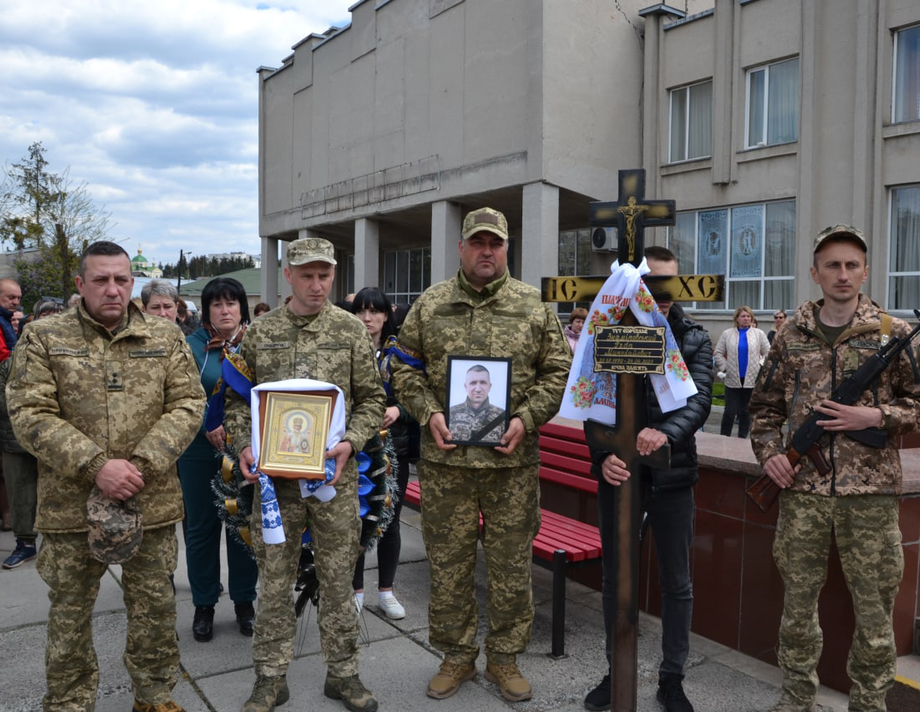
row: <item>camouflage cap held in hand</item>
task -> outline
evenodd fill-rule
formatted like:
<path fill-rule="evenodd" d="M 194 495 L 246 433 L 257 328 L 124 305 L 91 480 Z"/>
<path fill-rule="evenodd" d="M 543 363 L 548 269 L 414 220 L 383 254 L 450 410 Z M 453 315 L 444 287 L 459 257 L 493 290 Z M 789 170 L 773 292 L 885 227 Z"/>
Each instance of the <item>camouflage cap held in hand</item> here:
<path fill-rule="evenodd" d="M 500 237 L 505 240 L 509 239 L 507 221 L 503 213 L 487 207 L 472 211 L 466 215 L 462 227 L 462 239 L 466 240 L 471 236 L 479 232 L 484 231 L 490 232 Z"/>
<path fill-rule="evenodd" d="M 832 238 L 847 238 L 859 245 L 864 252 L 868 252 L 868 247 L 867 242 L 862 232 L 853 226 L 842 224 L 839 224 L 826 228 L 817 235 L 814 242 L 813 253 L 817 253 L 822 246 L 824 242 Z"/>
<path fill-rule="evenodd" d="M 121 564 L 131 559 L 139 550 L 142 539 L 142 523 L 141 514 L 133 497 L 123 502 L 109 498 L 95 485 L 87 500 L 88 541 L 90 552 L 94 559 L 105 564 Z"/>
<path fill-rule="evenodd" d="M 312 262 L 323 262 L 333 265 L 337 264 L 334 254 L 334 245 L 326 239 L 311 237 L 295 240 L 289 243 L 287 250 L 287 259 L 290 266 L 302 265 Z"/>

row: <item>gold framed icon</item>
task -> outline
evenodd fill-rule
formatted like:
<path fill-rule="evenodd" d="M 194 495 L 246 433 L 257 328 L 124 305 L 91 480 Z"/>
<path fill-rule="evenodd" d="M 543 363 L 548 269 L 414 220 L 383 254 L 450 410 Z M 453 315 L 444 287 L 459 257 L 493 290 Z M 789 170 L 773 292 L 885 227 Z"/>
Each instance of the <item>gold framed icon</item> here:
<path fill-rule="evenodd" d="M 328 390 L 296 392 L 292 391 L 263 391 L 259 393 L 260 437 L 259 470 L 269 476 L 291 479 L 325 479 L 326 444 L 330 427 L 337 391 Z"/>

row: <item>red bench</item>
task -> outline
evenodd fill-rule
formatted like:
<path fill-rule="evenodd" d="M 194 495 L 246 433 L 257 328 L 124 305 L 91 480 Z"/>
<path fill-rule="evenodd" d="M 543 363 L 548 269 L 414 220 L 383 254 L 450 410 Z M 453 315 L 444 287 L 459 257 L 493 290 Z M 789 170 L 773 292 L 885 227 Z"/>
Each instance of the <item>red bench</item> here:
<path fill-rule="evenodd" d="M 562 426 L 547 424 L 540 429 L 540 479 L 543 492 L 541 512 L 541 527 L 533 543 L 533 560 L 553 571 L 552 612 L 552 657 L 564 657 L 565 605 L 566 569 L 597 563 L 601 557 L 601 545 L 598 527 L 545 508 L 546 502 L 558 502 L 567 498 L 575 502 L 584 501 L 583 493 L 597 496 L 597 482 L 590 472 L 590 460 L 583 432 Z M 420 509 L 420 490 L 418 481 L 411 481 L 407 488 L 404 502 L 416 509 Z M 596 510 L 590 513 L 580 512 L 590 521 L 596 521 Z M 576 505 L 582 511 L 584 506 Z"/>

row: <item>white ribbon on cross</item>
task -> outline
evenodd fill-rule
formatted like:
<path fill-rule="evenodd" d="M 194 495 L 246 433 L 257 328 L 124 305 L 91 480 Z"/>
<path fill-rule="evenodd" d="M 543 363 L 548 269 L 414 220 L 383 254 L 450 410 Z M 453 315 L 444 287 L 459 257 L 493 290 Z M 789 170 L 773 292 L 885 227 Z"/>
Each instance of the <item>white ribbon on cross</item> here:
<path fill-rule="evenodd" d="M 594 300 L 577 344 L 559 415 L 581 421 L 591 419 L 610 425 L 616 424 L 616 373 L 594 371 L 594 340 L 597 327 L 618 324 L 629 308 L 640 325 L 665 328 L 665 375 L 653 374 L 649 377 L 662 412 L 670 412 L 686 405 L 687 399 L 696 394 L 697 390 L 668 323 L 642 279 L 650 271 L 645 258 L 639 267 L 628 263 L 621 265 L 616 260 L 611 267 L 611 274 Z"/>

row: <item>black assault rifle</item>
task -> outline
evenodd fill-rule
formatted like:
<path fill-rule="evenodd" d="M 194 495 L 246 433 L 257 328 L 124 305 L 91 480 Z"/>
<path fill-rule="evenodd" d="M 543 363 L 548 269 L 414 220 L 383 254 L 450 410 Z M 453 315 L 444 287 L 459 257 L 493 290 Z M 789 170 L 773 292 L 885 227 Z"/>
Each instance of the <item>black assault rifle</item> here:
<path fill-rule="evenodd" d="M 862 394 L 891 364 L 898 355 L 920 331 L 920 324 L 903 339 L 894 338 L 881 348 L 833 391 L 829 400 L 846 405 L 855 404 Z M 815 411 L 793 434 L 791 444 L 786 455 L 793 469 L 806 454 L 822 476 L 832 469 L 819 446 L 819 441 L 825 431 L 824 427 L 818 425 L 816 421 L 828 419 L 827 415 Z M 747 494 L 764 513 L 773 506 L 781 488 L 765 473 L 748 488 Z M 868 428 L 860 431 L 845 431 L 846 435 L 857 441 L 874 448 L 885 447 L 887 432 L 880 428 Z M 920 310 L 914 310 L 914 315 L 920 318 Z"/>

